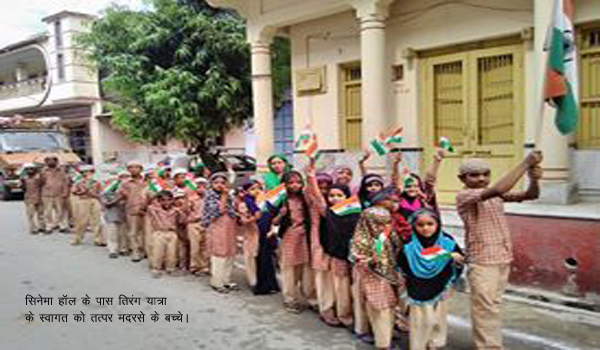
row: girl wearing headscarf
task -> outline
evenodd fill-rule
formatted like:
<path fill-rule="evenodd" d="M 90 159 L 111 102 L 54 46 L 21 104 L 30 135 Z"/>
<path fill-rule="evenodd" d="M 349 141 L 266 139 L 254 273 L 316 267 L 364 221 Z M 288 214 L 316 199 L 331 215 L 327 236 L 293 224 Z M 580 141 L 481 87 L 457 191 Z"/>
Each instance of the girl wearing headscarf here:
<path fill-rule="evenodd" d="M 210 188 L 207 192 L 204 207 L 202 225 L 207 231 L 209 239 L 209 249 L 211 253 L 211 285 L 217 292 L 226 293 L 235 288 L 235 284 L 231 283 L 230 279 L 237 247 L 236 237 L 237 225 L 237 215 L 234 204 L 234 198 L 229 192 L 229 188 L 228 175 L 224 173 L 215 173 L 210 178 Z"/>
<path fill-rule="evenodd" d="M 347 185 L 339 184 L 333 184 L 325 196 L 315 196 L 315 204 L 320 215 L 319 234 L 312 243 L 313 247 L 318 245 L 321 251 L 322 259 L 327 261 L 321 266 L 314 266 L 316 273 L 317 294 L 319 298 L 321 319 L 327 324 L 333 326 L 342 325 L 348 327 L 352 326 L 353 320 L 350 282 L 349 245 L 360 214 L 338 215 L 330 208 L 334 205 L 340 203 L 350 197 L 350 189 Z M 309 169 L 308 177 L 309 187 L 316 193 L 317 181 L 314 175 L 314 168 Z"/>
<path fill-rule="evenodd" d="M 296 171 L 291 171 L 284 174 L 282 180 L 286 188 L 286 198 L 277 217 L 273 220 L 273 224 L 279 226 L 279 235 L 281 239 L 280 248 L 280 257 L 282 292 L 286 310 L 293 313 L 301 312 L 307 301 L 310 307 L 314 303 L 314 275 L 310 266 L 310 242 L 312 221 L 314 217 L 313 211 L 309 205 L 304 193 L 304 182 L 301 174 Z"/>
<path fill-rule="evenodd" d="M 412 234 L 408 243 L 404 245 L 398 256 L 398 264 L 406 280 L 406 297 L 410 306 L 410 350 L 416 350 L 445 347 L 447 338 L 447 303 L 453 286 L 462 272 L 463 257 L 461 249 L 450 235 L 442 231 L 440 219 L 437 213 L 428 209 L 423 209 L 416 212 L 411 219 Z"/>
<path fill-rule="evenodd" d="M 402 198 L 400 202 L 400 208 L 399 212 L 408 220 L 414 213 L 421 209 L 426 208 L 439 212 L 435 190 L 435 184 L 439 167 L 445 155 L 445 151 L 438 147 L 432 165 L 422 180 L 417 174 L 412 173 L 402 179 L 401 188 L 402 186 Z"/>
<path fill-rule="evenodd" d="M 275 261 L 275 251 L 277 247 L 277 238 L 271 234 L 271 223 L 278 210 L 266 202 L 266 208 L 261 211 L 256 201 L 261 192 L 263 192 L 262 185 L 258 180 L 251 180 L 242 186 L 246 194 L 244 199 L 244 203 L 248 210 L 250 217 L 257 218 L 254 223 L 257 235 L 256 240 L 252 237 L 252 229 L 250 229 L 250 235 L 246 236 L 244 249 L 246 260 L 246 271 L 249 281 L 252 277 L 251 273 L 255 274 L 255 281 L 253 291 L 255 295 L 261 295 L 279 292 L 279 287 L 276 276 Z M 247 268 L 254 263 L 254 270 Z M 250 260 L 252 255 L 254 255 L 254 262 Z"/>
<path fill-rule="evenodd" d="M 398 276 L 395 270 L 395 261 L 396 251 L 399 246 L 399 240 L 392 228 L 390 211 L 395 206 L 392 189 L 386 189 L 376 194 L 372 199 L 373 206 L 363 211 L 356 227 L 350 249 L 350 256 L 353 263 L 353 274 L 354 280 L 353 291 L 355 303 L 355 331 L 360 339 L 364 341 L 367 337 L 370 323 L 375 339 L 375 344 L 378 349 L 387 349 L 391 346 L 394 323 L 394 309 L 397 303 L 396 292 L 395 288 L 398 283 Z"/>
<path fill-rule="evenodd" d="M 284 174 L 292 169 L 292 167 L 288 159 L 284 155 L 280 154 L 276 154 L 269 157 L 267 161 L 269 172 L 264 175 L 263 178 L 267 192 L 277 187 L 281 184 L 283 174 Z"/>
<path fill-rule="evenodd" d="M 358 192 L 358 196 L 361 203 L 363 210 L 369 207 L 373 204 L 370 200 L 372 195 L 381 191 L 384 187 L 384 181 L 383 177 L 377 174 L 366 174 L 361 181 L 360 187 Z"/>

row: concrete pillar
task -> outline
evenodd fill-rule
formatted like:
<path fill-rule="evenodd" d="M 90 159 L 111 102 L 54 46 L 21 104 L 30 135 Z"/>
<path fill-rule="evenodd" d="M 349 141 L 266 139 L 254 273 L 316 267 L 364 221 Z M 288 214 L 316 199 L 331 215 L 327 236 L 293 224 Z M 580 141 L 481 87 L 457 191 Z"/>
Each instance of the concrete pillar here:
<path fill-rule="evenodd" d="M 552 204 L 569 204 L 575 200 L 577 189 L 570 176 L 570 170 L 571 166 L 569 145 L 570 137 L 561 135 L 554 124 L 556 110 L 545 104 L 542 118 L 540 114 L 541 103 L 540 102 L 533 117 L 538 118 L 537 125 L 541 122 L 541 132 L 536 147 L 544 153 L 544 161 L 542 165 L 544 172 L 542 184 L 542 192 L 538 202 Z M 547 54 L 544 50 L 548 30 L 553 13 L 553 2 L 545 0 L 535 0 L 534 7 L 535 43 L 535 58 L 537 62 L 537 95 L 541 101 L 544 91 L 543 83 L 547 59 Z"/>
<path fill-rule="evenodd" d="M 104 133 L 102 129 L 104 127 L 101 123 L 97 116 L 102 113 L 102 102 L 95 102 L 91 107 L 91 113 L 89 121 L 90 146 L 91 150 L 92 162 L 95 166 L 101 166 L 104 162 Z"/>
<path fill-rule="evenodd" d="M 389 69 L 386 56 L 386 44 L 385 21 L 389 14 L 389 5 L 394 1 L 388 0 L 360 0 L 355 3 L 356 13 L 360 22 L 361 40 L 361 69 L 362 91 L 362 139 L 363 147 L 367 147 L 369 142 L 388 127 L 390 122 L 387 109 L 387 98 L 388 94 L 386 90 L 389 78 L 388 73 Z M 374 164 L 378 168 L 382 168 L 383 164 Z"/>
<path fill-rule="evenodd" d="M 26 65 L 23 63 L 18 63 L 15 70 L 15 76 L 16 82 L 19 82 L 24 81 L 28 79 L 28 75 L 26 69 Z"/>
<path fill-rule="evenodd" d="M 271 46 L 273 35 L 273 31 L 261 29 L 253 36 L 253 32 L 248 35 L 251 47 L 252 92 L 253 98 L 253 111 L 255 136 L 257 141 L 256 148 L 256 153 L 258 172 L 266 172 L 267 168 L 266 160 L 273 152 L 274 147 L 273 112 L 273 102 L 271 60 Z M 249 25 L 249 32 L 252 30 Z"/>

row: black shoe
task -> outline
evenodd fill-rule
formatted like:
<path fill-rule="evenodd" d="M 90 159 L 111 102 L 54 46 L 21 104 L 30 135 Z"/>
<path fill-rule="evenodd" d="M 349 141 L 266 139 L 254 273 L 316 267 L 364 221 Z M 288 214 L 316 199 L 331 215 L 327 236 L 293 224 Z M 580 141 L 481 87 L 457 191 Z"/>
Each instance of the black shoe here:
<path fill-rule="evenodd" d="M 70 230 L 65 228 L 61 229 L 58 231 L 61 233 L 67 234 L 70 233 Z"/>
<path fill-rule="evenodd" d="M 110 253 L 109 256 L 110 259 L 114 259 L 118 258 L 118 254 L 116 253 Z"/>

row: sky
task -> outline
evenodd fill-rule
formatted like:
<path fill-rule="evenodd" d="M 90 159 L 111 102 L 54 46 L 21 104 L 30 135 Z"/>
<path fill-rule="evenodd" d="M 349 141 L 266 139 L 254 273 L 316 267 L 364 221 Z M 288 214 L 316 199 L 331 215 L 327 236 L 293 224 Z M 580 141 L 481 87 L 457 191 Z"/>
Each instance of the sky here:
<path fill-rule="evenodd" d="M 100 15 L 103 9 L 113 4 L 125 5 L 133 9 L 138 9 L 142 8 L 144 0 L 0 0 L 0 36 L 0 47 L 25 39 L 35 34 L 42 32 L 46 29 L 41 19 L 47 16 L 64 10 L 68 10 L 93 14 Z"/>

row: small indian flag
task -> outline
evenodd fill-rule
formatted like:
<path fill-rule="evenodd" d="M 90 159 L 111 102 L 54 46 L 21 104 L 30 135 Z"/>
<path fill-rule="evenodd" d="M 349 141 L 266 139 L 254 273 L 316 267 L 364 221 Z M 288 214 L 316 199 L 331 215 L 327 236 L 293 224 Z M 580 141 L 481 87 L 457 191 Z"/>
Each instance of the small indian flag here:
<path fill-rule="evenodd" d="M 359 200 L 357 196 L 353 196 L 333 206 L 332 206 L 331 210 L 338 216 L 344 216 L 352 214 L 356 214 L 360 213 L 362 208 Z"/>
<path fill-rule="evenodd" d="M 296 143 L 296 149 L 305 153 L 306 156 L 310 158 L 316 158 L 318 155 L 318 146 L 316 134 L 309 129 L 311 128 L 306 128 L 300 135 Z"/>
<path fill-rule="evenodd" d="M 425 260 L 429 261 L 440 260 L 444 260 L 451 259 L 452 257 L 451 252 L 449 252 L 442 248 L 436 245 L 429 248 L 426 248 L 421 251 L 421 255 Z"/>
<path fill-rule="evenodd" d="M 105 188 L 103 192 L 104 194 L 116 192 L 118 189 L 120 185 L 121 181 L 119 180 L 114 180 L 108 184 Z"/>
<path fill-rule="evenodd" d="M 391 130 L 386 133 L 387 137 L 385 138 L 385 142 L 386 144 L 395 143 L 402 143 L 403 141 L 403 137 L 401 136 L 403 129 L 402 127 L 398 127 L 396 128 Z"/>
<path fill-rule="evenodd" d="M 384 156 L 388 152 L 385 142 L 383 141 L 379 138 L 372 140 L 369 144 L 370 149 L 376 154 L 379 156 Z"/>
<path fill-rule="evenodd" d="M 449 152 L 454 153 L 454 149 L 451 143 L 449 138 L 445 137 L 440 137 L 439 142 L 439 147 Z"/>
<path fill-rule="evenodd" d="M 184 185 L 189 189 L 193 191 L 197 191 L 198 189 L 197 185 L 191 179 L 187 178 L 184 181 Z"/>
<path fill-rule="evenodd" d="M 161 191 L 165 190 L 166 187 L 162 187 L 164 186 L 158 181 L 154 180 L 155 181 L 151 181 L 149 185 L 149 190 L 155 193 L 161 192 Z"/>
<path fill-rule="evenodd" d="M 72 168 L 70 170 L 70 174 L 71 180 L 75 183 L 77 183 L 83 180 L 83 175 L 75 170 L 76 169 Z"/>
<path fill-rule="evenodd" d="M 269 191 L 265 194 L 265 198 L 264 200 L 270 204 L 276 207 L 280 205 L 283 201 L 285 197 L 286 193 L 285 184 L 283 184 Z"/>

